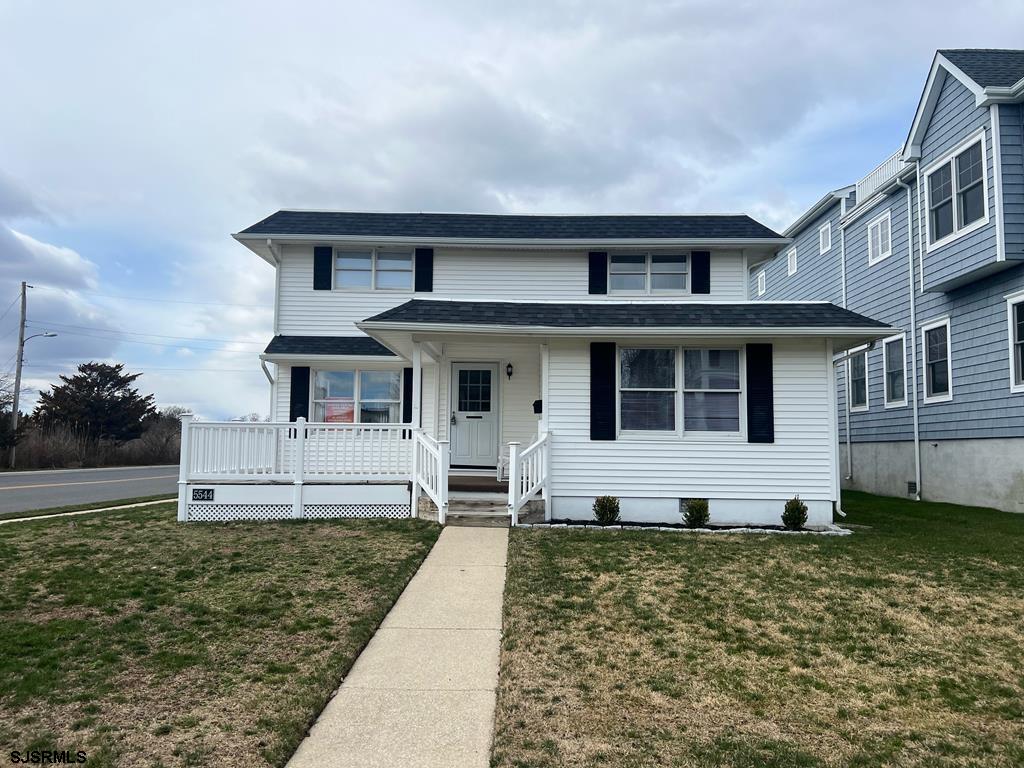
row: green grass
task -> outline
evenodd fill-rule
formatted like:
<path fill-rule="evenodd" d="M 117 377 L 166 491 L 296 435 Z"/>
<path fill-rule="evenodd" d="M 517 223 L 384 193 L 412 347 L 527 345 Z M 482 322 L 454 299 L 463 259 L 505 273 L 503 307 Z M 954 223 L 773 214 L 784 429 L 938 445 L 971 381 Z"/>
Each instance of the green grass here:
<path fill-rule="evenodd" d="M 105 508 L 161 500 L 170 500 L 172 495 L 167 493 L 151 496 L 137 497 L 101 502 L 92 502 L 18 512 L 0 512 L 0 520 L 43 516 L 55 514 Z"/>
<path fill-rule="evenodd" d="M 733 767 L 890 766 L 1007 768 L 1024 764 L 1024 516 L 942 504 L 920 503 L 848 493 L 843 501 L 856 535 L 848 537 L 694 536 L 674 533 L 513 530 L 511 537 L 493 766 L 729 766 Z"/>
<path fill-rule="evenodd" d="M 21 523 L 0 527 L 0 752 L 34 748 L 88 752 L 88 766 L 203 765 L 229 757 L 232 765 L 283 765 L 437 538 L 438 528 L 419 521 L 355 521 L 216 524 L 178 524 L 171 504 L 144 509 Z"/>

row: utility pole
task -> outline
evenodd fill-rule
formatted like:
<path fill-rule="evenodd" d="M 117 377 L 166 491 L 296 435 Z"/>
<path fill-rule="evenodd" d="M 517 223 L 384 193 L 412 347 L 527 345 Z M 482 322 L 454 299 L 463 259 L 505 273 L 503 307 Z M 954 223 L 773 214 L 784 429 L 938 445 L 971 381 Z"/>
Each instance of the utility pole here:
<path fill-rule="evenodd" d="M 25 340 L 26 314 L 27 295 L 26 297 L 27 282 L 22 281 L 20 295 L 20 321 L 16 365 L 11 418 L 12 438 L 9 460 L 9 465 L 12 470 L 15 466 L 16 450 L 16 438 L 19 415 L 19 404 L 22 372 Z"/>

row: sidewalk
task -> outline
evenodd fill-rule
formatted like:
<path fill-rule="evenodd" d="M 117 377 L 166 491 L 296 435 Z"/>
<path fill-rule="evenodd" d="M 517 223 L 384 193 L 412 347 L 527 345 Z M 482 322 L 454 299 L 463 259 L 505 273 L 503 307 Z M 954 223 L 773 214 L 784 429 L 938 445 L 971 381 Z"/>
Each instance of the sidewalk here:
<path fill-rule="evenodd" d="M 336 767 L 488 767 L 495 705 L 508 529 L 447 527 L 346 678 L 288 764 L 289 768 Z"/>

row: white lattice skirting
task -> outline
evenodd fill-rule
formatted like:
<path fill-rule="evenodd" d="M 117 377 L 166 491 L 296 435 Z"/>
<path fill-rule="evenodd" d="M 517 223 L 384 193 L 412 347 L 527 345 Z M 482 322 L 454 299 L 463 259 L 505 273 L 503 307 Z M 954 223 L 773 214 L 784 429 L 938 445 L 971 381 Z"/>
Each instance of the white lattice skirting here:
<path fill-rule="evenodd" d="M 191 522 L 257 521 L 295 519 L 381 518 L 405 518 L 410 516 L 410 492 L 407 484 L 338 484 L 306 485 L 301 490 L 300 514 L 296 515 L 295 499 L 296 487 L 286 484 L 190 484 L 185 489 L 184 519 Z"/>

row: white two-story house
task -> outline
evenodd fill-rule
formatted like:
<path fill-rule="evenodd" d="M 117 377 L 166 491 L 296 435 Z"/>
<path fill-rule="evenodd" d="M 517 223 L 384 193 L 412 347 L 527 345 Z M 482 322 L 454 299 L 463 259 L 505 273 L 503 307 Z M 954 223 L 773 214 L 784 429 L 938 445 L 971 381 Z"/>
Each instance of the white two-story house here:
<path fill-rule="evenodd" d="M 179 517 L 192 520 L 327 516 L 436 514 L 443 523 L 460 500 L 453 488 L 498 490 L 513 524 L 531 499 L 549 519 L 590 519 L 595 496 L 617 496 L 625 520 L 679 522 L 682 499 L 708 498 L 713 524 L 778 524 L 785 500 L 798 494 L 809 506 L 809 525 L 829 526 L 839 497 L 834 355 L 894 333 L 885 324 L 825 302 L 755 301 L 749 295 L 747 272 L 791 241 L 744 215 L 558 216 L 318 212 L 283 210 L 234 236 L 276 271 L 274 335 L 261 359 L 271 384 L 271 424 L 187 424 L 183 453 Z"/>

